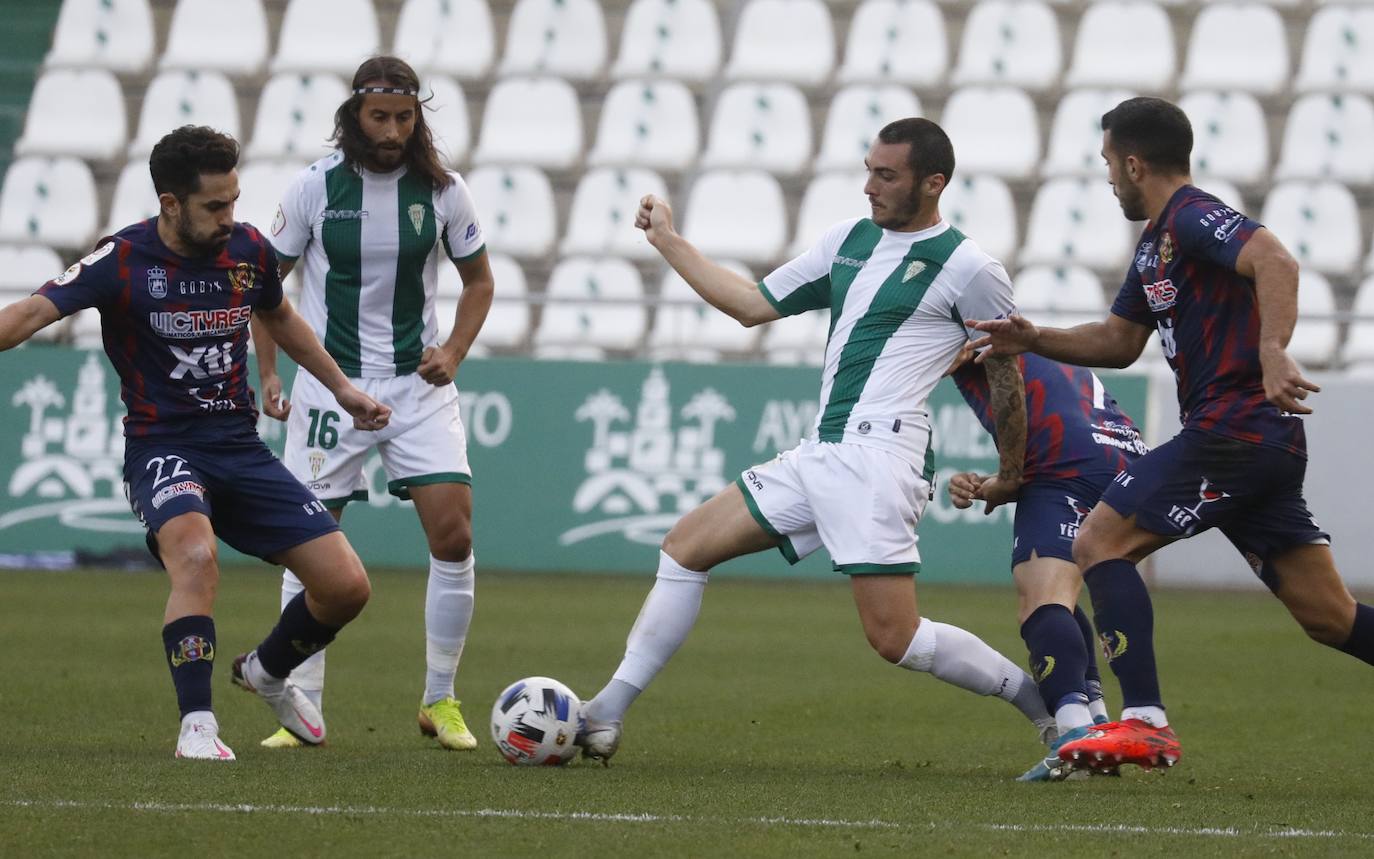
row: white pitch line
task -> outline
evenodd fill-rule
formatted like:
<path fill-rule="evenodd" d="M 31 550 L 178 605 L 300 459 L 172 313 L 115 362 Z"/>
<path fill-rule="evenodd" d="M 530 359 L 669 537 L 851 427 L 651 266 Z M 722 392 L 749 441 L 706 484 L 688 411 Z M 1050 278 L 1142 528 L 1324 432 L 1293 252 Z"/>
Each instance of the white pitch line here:
<path fill-rule="evenodd" d="M 123 803 L 74 800 L 0 800 L 0 806 L 12 808 L 133 811 L 157 813 L 203 813 L 350 816 L 367 815 L 430 818 L 474 819 L 481 818 L 628 823 L 677 823 L 731 825 L 785 826 L 846 829 L 914 830 L 929 831 L 945 828 L 976 829 L 997 832 L 1014 832 L 1155 835 L 1199 837 L 1283 839 L 1343 839 L 1374 840 L 1374 833 L 1296 828 L 1272 829 L 1247 829 L 1235 827 L 1190 827 L 1117 824 L 1035 824 L 958 822 L 921 824 L 879 820 L 773 817 L 722 818 L 672 814 L 571 811 L 534 811 L 515 809 L 411 809 L 374 806 L 318 806 L 240 803 L 169 803 L 150 801 Z"/>

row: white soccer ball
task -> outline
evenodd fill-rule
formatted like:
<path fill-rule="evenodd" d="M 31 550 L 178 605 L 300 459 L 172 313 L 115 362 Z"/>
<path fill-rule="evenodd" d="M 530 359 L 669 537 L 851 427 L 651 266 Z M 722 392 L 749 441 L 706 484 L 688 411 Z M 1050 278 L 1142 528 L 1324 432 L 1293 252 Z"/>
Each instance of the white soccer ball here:
<path fill-rule="evenodd" d="M 498 697 L 492 709 L 491 734 L 498 749 L 510 764 L 525 766 L 562 765 L 571 760 L 577 751 L 574 740 L 583 724 L 582 702 L 567 686 L 554 679 L 536 676 L 519 680 L 507 687 Z"/>

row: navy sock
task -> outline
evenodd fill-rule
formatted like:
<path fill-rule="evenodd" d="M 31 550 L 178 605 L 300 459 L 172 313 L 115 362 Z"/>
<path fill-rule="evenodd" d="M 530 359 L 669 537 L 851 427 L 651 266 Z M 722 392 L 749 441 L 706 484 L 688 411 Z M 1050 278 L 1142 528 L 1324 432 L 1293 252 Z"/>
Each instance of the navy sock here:
<path fill-rule="evenodd" d="M 1149 593 L 1135 565 L 1126 559 L 1114 559 L 1097 564 L 1084 572 L 1084 581 L 1088 588 L 1094 610 L 1094 621 L 1100 633 L 1105 655 L 1121 687 L 1124 707 L 1163 706 L 1159 687 L 1153 643 L 1153 611 Z"/>
<path fill-rule="evenodd" d="M 311 615 L 306 605 L 306 595 L 301 591 L 283 609 L 278 623 L 256 649 L 262 668 L 272 676 L 283 680 L 295 668 L 316 652 L 325 648 L 335 637 L 340 628 L 321 623 Z"/>
<path fill-rule="evenodd" d="M 1096 640 L 1092 625 L 1086 613 L 1079 606 L 1075 605 L 1074 610 L 1074 617 L 1079 627 L 1085 645 L 1087 660 L 1087 664 L 1085 672 L 1085 684 L 1090 699 L 1102 697 L 1101 678 L 1095 657 L 1096 651 Z"/>
<path fill-rule="evenodd" d="M 1350 637 L 1340 648 L 1344 652 L 1370 664 L 1374 664 L 1374 606 L 1363 604 L 1357 604 L 1356 613 Z"/>
<path fill-rule="evenodd" d="M 1088 703 L 1084 678 L 1087 656 L 1080 629 L 1068 609 L 1062 605 L 1048 604 L 1037 607 L 1022 625 L 1021 634 L 1030 653 L 1032 673 L 1048 711 L 1052 714 L 1064 703 Z"/>
<path fill-rule="evenodd" d="M 213 618 L 203 615 L 194 615 L 175 619 L 162 628 L 162 637 L 182 718 L 190 712 L 211 710 L 212 694 L 211 681 L 215 651 L 215 628 Z"/>

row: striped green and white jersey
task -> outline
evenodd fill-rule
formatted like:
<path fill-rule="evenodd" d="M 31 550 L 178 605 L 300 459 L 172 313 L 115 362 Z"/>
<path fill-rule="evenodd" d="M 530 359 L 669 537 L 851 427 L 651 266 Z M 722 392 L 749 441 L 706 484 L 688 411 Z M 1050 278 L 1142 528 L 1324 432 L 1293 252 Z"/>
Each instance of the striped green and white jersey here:
<path fill-rule="evenodd" d="M 288 186 L 272 226 L 270 240 L 281 258 L 305 258 L 298 268 L 304 278 L 299 310 L 346 375 L 356 378 L 383 378 L 415 372 L 424 348 L 438 344 L 434 302 L 441 253 L 458 263 L 472 259 L 484 251 L 483 235 L 468 188 L 458 174 L 450 172 L 452 183 L 436 190 L 420 175 L 408 173 L 405 167 L 381 175 L 347 163 L 338 151 L 305 168 Z"/>
<path fill-rule="evenodd" d="M 971 334 L 963 319 L 996 319 L 1014 311 L 1012 286 L 1003 266 L 946 222 L 916 233 L 885 230 L 868 219 L 852 219 L 832 226 L 815 246 L 766 276 L 758 288 L 784 317 L 819 308 L 830 308 L 830 331 L 825 354 L 815 437 L 822 442 L 844 442 L 892 450 L 923 469 L 929 453 L 930 423 L 926 400 Z"/>

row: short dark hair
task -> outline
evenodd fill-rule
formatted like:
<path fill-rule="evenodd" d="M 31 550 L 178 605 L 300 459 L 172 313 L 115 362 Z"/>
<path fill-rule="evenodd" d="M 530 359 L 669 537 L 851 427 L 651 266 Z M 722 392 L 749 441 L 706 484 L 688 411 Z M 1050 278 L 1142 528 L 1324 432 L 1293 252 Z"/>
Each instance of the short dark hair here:
<path fill-rule="evenodd" d="M 1101 125 L 1103 132 L 1111 132 L 1112 146 L 1123 155 L 1133 155 L 1151 166 L 1177 174 L 1189 174 L 1193 141 L 1193 132 L 1187 115 L 1176 105 L 1163 99 L 1151 97 L 1136 97 L 1124 101 L 1103 115 Z"/>
<path fill-rule="evenodd" d="M 164 136 L 152 149 L 149 164 L 154 187 L 158 194 L 170 193 L 182 200 L 201 189 L 200 174 L 225 174 L 236 168 L 239 158 L 239 145 L 232 137 L 208 127 L 187 125 L 179 128 Z"/>
<path fill-rule="evenodd" d="M 402 59 L 387 54 L 368 58 L 358 67 L 352 80 L 353 94 L 336 109 L 334 132 L 330 139 L 352 165 L 361 165 L 371 145 L 361 128 L 358 116 L 366 95 L 356 92 L 370 82 L 380 82 L 390 87 L 416 91 L 416 125 L 405 149 L 405 162 L 409 170 L 422 176 L 435 189 L 447 187 L 451 182 L 433 141 L 432 132 L 424 117 L 424 109 L 432 98 L 419 99 L 420 81 L 414 69 Z"/>
<path fill-rule="evenodd" d="M 955 158 L 952 144 L 947 134 L 938 124 L 925 118 L 911 117 L 891 122 L 878 132 L 878 141 L 888 144 L 906 143 L 910 145 L 908 164 L 918 180 L 937 173 L 944 175 L 947 184 L 952 178 L 955 167 Z"/>

